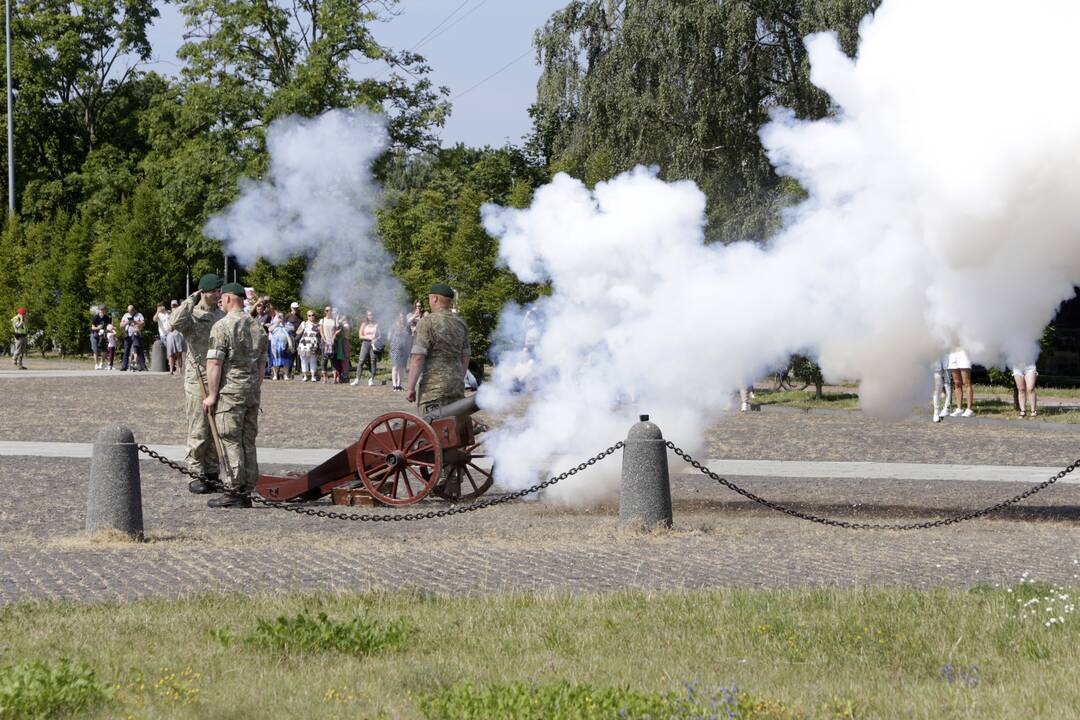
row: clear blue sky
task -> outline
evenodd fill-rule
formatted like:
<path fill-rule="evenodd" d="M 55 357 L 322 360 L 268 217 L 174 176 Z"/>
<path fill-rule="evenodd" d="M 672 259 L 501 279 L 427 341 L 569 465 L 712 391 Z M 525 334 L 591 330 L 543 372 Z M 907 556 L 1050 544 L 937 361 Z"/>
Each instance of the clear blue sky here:
<path fill-rule="evenodd" d="M 450 18 L 415 51 L 426 56 L 433 69 L 431 77 L 435 84 L 448 86 L 453 99 L 453 111 L 442 133 L 443 145 L 462 142 L 472 145 L 502 145 L 507 139 L 515 143 L 531 128 L 526 108 L 534 101 L 539 68 L 535 65 L 531 42 L 533 33 L 556 10 L 564 6 L 567 0 L 402 0 L 398 6 L 398 16 L 373 28 L 376 38 L 382 43 L 398 50 L 412 48 L 445 19 Z M 184 31 L 183 19 L 174 6 L 158 3 L 161 16 L 150 34 L 156 61 L 152 68 L 164 74 L 175 74 L 179 68 L 175 55 Z M 470 89 L 524 53 L 523 57 L 495 77 Z M 371 75 L 379 75 L 385 66 L 369 65 Z"/>

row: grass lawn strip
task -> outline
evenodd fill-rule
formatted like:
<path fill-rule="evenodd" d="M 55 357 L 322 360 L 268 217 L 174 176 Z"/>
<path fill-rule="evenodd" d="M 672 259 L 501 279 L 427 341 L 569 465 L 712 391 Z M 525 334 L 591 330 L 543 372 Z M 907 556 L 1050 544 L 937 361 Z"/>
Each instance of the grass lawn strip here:
<path fill-rule="evenodd" d="M 3 669 L 36 663 L 77 669 L 111 690 L 107 699 L 87 704 L 80 717 L 201 718 L 319 718 L 332 717 L 479 718 L 496 706 L 517 717 L 609 717 L 612 706 L 633 712 L 656 707 L 724 707 L 738 717 L 1074 718 L 1080 716 L 1080 686 L 1074 680 L 1080 653 L 1080 616 L 1076 612 L 1077 590 L 1022 582 L 1013 588 L 921 591 L 894 589 L 767 591 L 731 590 L 701 593 L 443 598 L 411 593 L 276 597 L 206 596 L 183 600 L 94 605 L 62 603 L 14 604 L 0 609 Z"/>

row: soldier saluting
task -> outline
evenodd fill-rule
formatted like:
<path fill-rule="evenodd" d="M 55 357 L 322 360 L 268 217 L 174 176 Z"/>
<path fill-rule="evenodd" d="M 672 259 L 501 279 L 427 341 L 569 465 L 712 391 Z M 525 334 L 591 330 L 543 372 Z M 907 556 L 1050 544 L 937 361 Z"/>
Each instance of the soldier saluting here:
<path fill-rule="evenodd" d="M 464 397 L 464 379 L 470 357 L 470 349 L 467 326 L 459 316 L 451 312 L 455 292 L 449 285 L 438 283 L 430 287 L 428 298 L 431 313 L 422 317 L 417 325 L 410 356 L 407 387 L 407 400 L 417 402 L 422 416 L 449 403 Z M 419 395 L 416 389 L 419 381 Z"/>
<path fill-rule="evenodd" d="M 216 274 L 206 274 L 200 278 L 197 291 L 180 304 L 170 315 L 171 326 L 183 335 L 189 350 L 186 357 L 184 374 L 185 392 L 185 407 L 188 417 L 187 467 L 190 471 L 207 476 L 210 483 L 194 480 L 190 482 L 188 488 L 194 494 L 212 493 L 219 479 L 219 465 L 206 412 L 203 407 L 204 391 L 203 378 L 206 368 L 206 355 L 209 344 L 211 327 L 226 314 L 218 307 L 221 294 L 222 281 Z"/>
<path fill-rule="evenodd" d="M 225 495 L 208 501 L 209 507 L 251 507 L 249 493 L 254 490 L 259 476 L 256 452 L 256 441 L 261 390 L 267 354 L 268 338 L 260 323 L 244 311 L 245 288 L 238 283 L 226 283 L 221 290 L 221 304 L 227 314 L 212 327 L 207 355 L 207 396 L 202 406 L 214 415 L 224 452 L 222 460 L 226 465 L 224 476 Z"/>

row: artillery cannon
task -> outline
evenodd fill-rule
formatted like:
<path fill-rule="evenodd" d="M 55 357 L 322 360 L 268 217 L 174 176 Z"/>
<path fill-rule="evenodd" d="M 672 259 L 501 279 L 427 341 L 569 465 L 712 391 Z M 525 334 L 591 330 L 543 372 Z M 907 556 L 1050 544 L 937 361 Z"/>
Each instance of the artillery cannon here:
<path fill-rule="evenodd" d="M 478 436 L 487 429 L 471 417 L 477 410 L 476 395 L 472 395 L 429 413 L 422 418 L 411 413 L 400 411 L 386 413 L 376 418 L 365 428 L 359 440 L 308 472 L 283 476 L 261 475 L 256 487 L 257 492 L 269 501 L 286 502 L 313 500 L 331 493 L 336 504 L 352 504 L 356 496 L 351 492 L 361 488 L 377 503 L 398 506 L 419 502 L 430 494 L 452 501 L 469 500 L 479 497 L 493 485 L 493 466 L 488 464 Z"/>

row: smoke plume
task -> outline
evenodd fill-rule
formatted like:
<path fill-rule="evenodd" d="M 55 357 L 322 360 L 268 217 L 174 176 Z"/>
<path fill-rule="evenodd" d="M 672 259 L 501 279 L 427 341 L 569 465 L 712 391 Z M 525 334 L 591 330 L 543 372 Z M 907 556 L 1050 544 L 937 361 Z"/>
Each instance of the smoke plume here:
<path fill-rule="evenodd" d="M 808 352 L 819 361 L 827 378 L 859 381 L 861 407 L 881 417 L 903 417 L 928 400 L 929 364 L 953 348 L 964 347 L 976 364 L 1035 362 L 1039 333 L 1080 279 L 1080 163 L 1080 95 L 1069 90 L 1074 81 L 1071 32 L 1080 25 L 1080 4 L 1041 0 L 1019 4 L 995 0 L 887 0 L 862 24 L 857 60 L 847 57 L 829 32 L 807 38 L 813 82 L 834 100 L 834 116 L 808 123 L 781 109 L 760 133 L 770 158 L 780 173 L 799 180 L 809 197 L 787 213 L 782 231 L 765 244 L 705 245 L 705 196 L 690 182 L 663 183 L 652 169 L 638 168 L 592 189 L 563 174 L 537 192 L 530 209 L 484 208 L 485 228 L 500 240 L 500 259 L 523 280 L 550 282 L 554 294 L 539 302 L 540 330 L 530 353 L 509 353 L 481 393 L 482 406 L 514 413 L 515 391 L 524 383 L 533 389 L 531 402 L 491 441 L 503 485 L 530 485 L 540 469 L 557 470 L 622 438 L 639 413 L 649 413 L 670 439 L 692 451 L 700 449 L 704 429 L 732 405 L 733 391 L 783 363 L 792 352 Z M 611 491 L 619 471 L 610 460 L 604 474 L 593 471 L 554 487 L 559 497 L 589 500 Z M 501 335 L 521 338 L 525 331 L 519 310 L 505 315 Z"/>
<path fill-rule="evenodd" d="M 391 271 L 392 260 L 375 234 L 375 209 L 380 195 L 372 174 L 372 163 L 386 150 L 388 139 L 383 120 L 364 110 L 333 110 L 313 119 L 290 117 L 275 121 L 268 130 L 269 172 L 263 181 L 242 180 L 240 197 L 221 214 L 208 221 L 206 235 L 221 240 L 226 251 L 246 266 L 263 257 L 275 265 L 301 253 L 310 259 L 303 287 L 303 296 L 315 302 L 328 301 L 344 313 L 356 313 L 368 307 L 381 311 L 406 305 L 403 289 Z"/>

